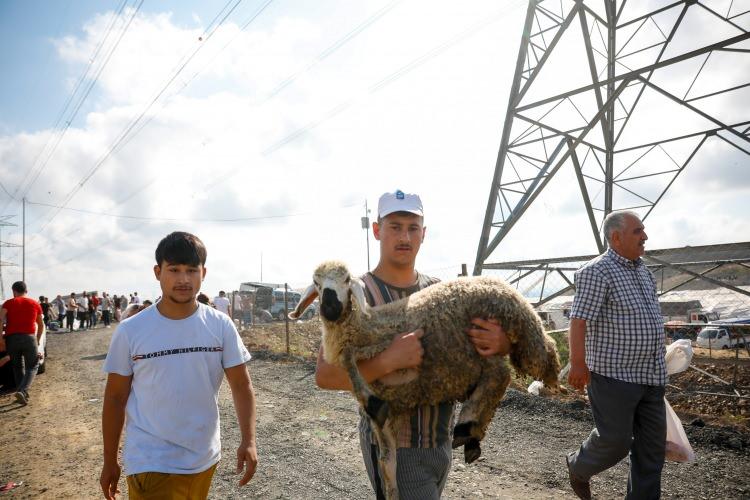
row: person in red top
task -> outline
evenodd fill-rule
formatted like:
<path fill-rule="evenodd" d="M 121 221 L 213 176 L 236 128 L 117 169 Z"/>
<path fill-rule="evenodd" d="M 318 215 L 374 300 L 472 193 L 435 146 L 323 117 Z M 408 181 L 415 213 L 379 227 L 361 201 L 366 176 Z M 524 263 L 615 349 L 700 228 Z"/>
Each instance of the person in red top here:
<path fill-rule="evenodd" d="M 101 302 L 97 295 L 98 292 L 92 292 L 89 301 L 89 321 L 88 323 L 90 328 L 96 327 L 97 321 L 97 311 L 98 307 Z"/>
<path fill-rule="evenodd" d="M 5 337 L 7 351 L 11 359 L 16 385 L 16 392 L 15 396 L 19 403 L 26 405 L 29 399 L 28 390 L 38 369 L 38 341 L 44 333 L 45 329 L 41 306 L 38 302 L 26 296 L 27 292 L 27 285 L 22 281 L 13 283 L 12 288 L 14 297 L 4 302 L 0 311 L 0 323 L 5 323 Z"/>

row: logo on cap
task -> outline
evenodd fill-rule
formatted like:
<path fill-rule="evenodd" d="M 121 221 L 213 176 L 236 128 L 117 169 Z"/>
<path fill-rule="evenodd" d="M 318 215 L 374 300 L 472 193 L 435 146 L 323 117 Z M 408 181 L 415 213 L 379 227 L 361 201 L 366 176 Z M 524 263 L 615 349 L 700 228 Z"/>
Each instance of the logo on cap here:
<path fill-rule="evenodd" d="M 397 190 L 395 194 L 397 199 L 399 200 L 403 200 L 405 196 L 403 192 L 401 190 Z"/>

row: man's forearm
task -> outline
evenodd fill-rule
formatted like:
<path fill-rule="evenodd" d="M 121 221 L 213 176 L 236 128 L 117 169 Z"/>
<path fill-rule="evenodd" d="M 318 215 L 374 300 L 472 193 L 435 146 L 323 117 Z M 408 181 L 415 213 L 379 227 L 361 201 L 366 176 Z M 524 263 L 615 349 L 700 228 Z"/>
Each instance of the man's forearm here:
<path fill-rule="evenodd" d="M 248 376 L 247 384 L 240 387 L 232 387 L 232 394 L 238 422 L 243 442 L 249 444 L 254 444 L 256 440 L 255 424 L 256 420 L 256 406 L 252 382 Z"/>
<path fill-rule="evenodd" d="M 103 404 L 102 419 L 103 449 L 104 463 L 117 463 L 117 456 L 120 440 L 125 419 L 125 404 L 118 401 L 113 398 L 108 398 L 105 396 Z"/>
<path fill-rule="evenodd" d="M 321 349 L 319 354 L 316 372 L 316 383 L 321 389 L 336 390 L 343 390 L 352 391 L 353 389 L 350 377 L 344 368 L 327 363 L 323 358 Z M 392 372 L 393 371 L 386 357 L 381 353 L 372 358 L 364 360 L 360 360 L 357 364 L 359 372 L 368 384 Z"/>
<path fill-rule="evenodd" d="M 569 355 L 571 364 L 578 363 L 585 363 L 585 345 L 586 321 L 578 318 L 571 318 L 569 330 Z"/>

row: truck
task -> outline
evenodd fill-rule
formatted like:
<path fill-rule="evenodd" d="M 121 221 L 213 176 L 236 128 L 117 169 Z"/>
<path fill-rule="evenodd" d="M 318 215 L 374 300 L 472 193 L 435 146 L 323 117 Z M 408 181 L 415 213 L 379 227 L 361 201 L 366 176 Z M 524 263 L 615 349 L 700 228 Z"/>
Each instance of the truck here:
<path fill-rule="evenodd" d="M 681 302 L 667 301 L 660 302 L 665 331 L 667 337 L 674 340 L 686 338 L 692 340 L 696 339 L 699 331 L 709 323 L 720 320 L 720 314 L 714 310 L 704 309 L 701 305 L 700 301 L 694 300 Z"/>
<path fill-rule="evenodd" d="M 252 309 L 255 322 L 264 323 L 272 321 L 273 317 L 270 312 L 273 301 L 273 291 L 278 285 L 274 284 L 255 282 L 243 282 L 240 286 L 239 291 L 240 297 L 247 299 L 252 305 Z"/>
<path fill-rule="evenodd" d="M 274 319 L 283 321 L 286 320 L 288 313 L 295 309 L 301 298 L 301 292 L 286 288 L 286 309 L 284 299 L 285 289 L 283 285 L 279 286 L 278 284 L 254 282 L 245 282 L 240 285 L 239 292 L 241 296 L 250 296 L 254 306 L 253 311 L 256 321 L 261 322 L 269 322 Z M 301 319 L 310 319 L 315 316 L 317 309 L 314 304 L 306 310 Z"/>
<path fill-rule="evenodd" d="M 729 318 L 722 321 L 715 321 L 710 323 L 700 330 L 697 336 L 696 343 L 697 347 L 716 349 L 723 349 L 743 347 L 750 342 L 750 318 Z"/>
<path fill-rule="evenodd" d="M 570 312 L 572 305 L 572 300 L 568 297 L 562 297 L 557 300 L 551 301 L 536 309 L 537 313 L 542 321 L 544 328 L 549 331 L 560 329 L 567 329 L 570 321 Z"/>

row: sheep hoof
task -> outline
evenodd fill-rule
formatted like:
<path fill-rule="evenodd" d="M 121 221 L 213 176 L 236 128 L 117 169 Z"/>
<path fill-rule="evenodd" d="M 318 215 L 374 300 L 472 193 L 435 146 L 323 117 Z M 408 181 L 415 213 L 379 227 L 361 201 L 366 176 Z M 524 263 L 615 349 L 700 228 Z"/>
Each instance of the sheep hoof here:
<path fill-rule="evenodd" d="M 384 425 L 389 413 L 389 407 L 386 401 L 383 400 L 374 396 L 370 396 L 367 400 L 365 410 L 369 417 L 380 427 Z"/>
<path fill-rule="evenodd" d="M 472 435 L 472 430 L 475 424 L 472 422 L 465 422 L 456 425 L 454 429 L 453 435 L 452 448 L 454 449 L 463 446 L 471 440 L 475 439 Z"/>
<path fill-rule="evenodd" d="M 481 448 L 479 440 L 473 438 L 468 440 L 464 446 L 464 451 L 465 463 L 469 464 L 473 462 L 479 458 L 481 454 Z"/>

